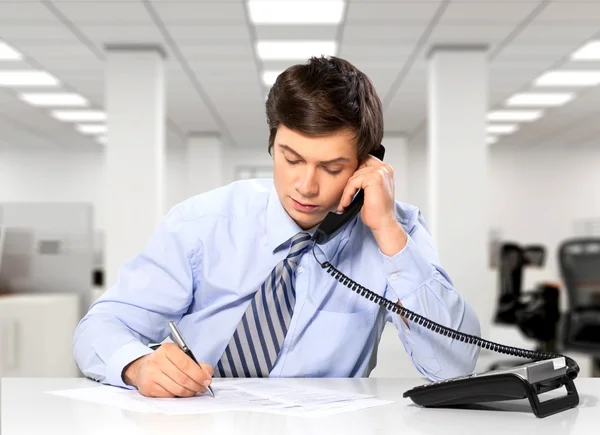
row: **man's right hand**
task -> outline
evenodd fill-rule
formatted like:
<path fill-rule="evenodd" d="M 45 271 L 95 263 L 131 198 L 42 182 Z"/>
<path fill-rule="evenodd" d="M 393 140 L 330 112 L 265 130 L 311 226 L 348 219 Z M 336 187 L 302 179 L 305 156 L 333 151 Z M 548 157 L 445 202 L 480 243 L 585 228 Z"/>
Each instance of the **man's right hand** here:
<path fill-rule="evenodd" d="M 157 350 L 134 361 L 127 366 L 123 373 L 123 380 L 128 385 L 135 386 L 142 395 L 150 397 L 191 397 L 198 393 L 203 393 L 207 391 L 207 387 L 211 382 L 214 371 L 211 365 L 203 363 L 197 364 L 189 357 L 174 343 L 163 343 Z"/>

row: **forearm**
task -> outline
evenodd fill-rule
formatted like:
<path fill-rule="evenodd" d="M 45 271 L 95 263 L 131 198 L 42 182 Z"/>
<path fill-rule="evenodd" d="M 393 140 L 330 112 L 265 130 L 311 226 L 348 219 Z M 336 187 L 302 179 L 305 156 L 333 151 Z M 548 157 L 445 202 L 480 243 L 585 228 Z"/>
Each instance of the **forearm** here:
<path fill-rule="evenodd" d="M 412 238 L 408 237 L 403 249 L 392 256 L 383 255 L 383 265 L 387 280 L 386 298 L 395 301 L 409 310 L 434 322 L 471 335 L 480 336 L 480 326 L 477 317 L 461 295 L 454 289 L 452 285 L 423 254 Z M 408 321 L 390 311 L 388 317 L 398 328 L 400 338 L 414 365 L 420 373 L 431 379 L 443 379 L 472 373 L 479 353 L 478 347 L 436 333 L 417 323 Z"/>
<path fill-rule="evenodd" d="M 153 351 L 145 344 L 146 340 L 134 332 L 115 316 L 110 316 L 99 311 L 91 310 L 81 321 L 75 331 L 73 342 L 73 356 L 76 363 L 84 375 L 100 382 L 112 385 L 126 387 L 121 376 L 124 367 L 136 359 Z"/>
<path fill-rule="evenodd" d="M 396 314 L 390 313 L 391 319 L 399 330 L 399 336 L 415 367 L 421 373 L 428 378 L 433 380 L 446 379 L 468 374 L 473 372 L 479 353 L 479 347 L 440 334 L 414 322 L 408 322 L 408 326 L 404 324 Z M 401 304 L 409 310 L 434 322 L 469 335 L 480 336 L 480 325 L 476 314 L 466 302 L 463 297 L 447 284 L 441 275 L 436 272 L 430 281 L 401 299 Z"/>

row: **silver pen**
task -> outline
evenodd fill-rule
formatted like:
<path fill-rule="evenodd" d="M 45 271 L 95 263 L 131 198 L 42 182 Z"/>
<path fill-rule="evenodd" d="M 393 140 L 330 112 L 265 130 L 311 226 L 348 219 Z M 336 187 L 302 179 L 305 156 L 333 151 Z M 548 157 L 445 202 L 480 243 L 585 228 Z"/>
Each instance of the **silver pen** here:
<path fill-rule="evenodd" d="M 193 354 L 191 350 L 185 341 L 181 333 L 177 327 L 174 322 L 170 321 L 169 323 L 169 327 L 171 331 L 171 337 L 184 353 L 189 357 L 197 364 L 201 367 Z M 207 388 L 215 398 L 214 392 L 210 385 Z"/>

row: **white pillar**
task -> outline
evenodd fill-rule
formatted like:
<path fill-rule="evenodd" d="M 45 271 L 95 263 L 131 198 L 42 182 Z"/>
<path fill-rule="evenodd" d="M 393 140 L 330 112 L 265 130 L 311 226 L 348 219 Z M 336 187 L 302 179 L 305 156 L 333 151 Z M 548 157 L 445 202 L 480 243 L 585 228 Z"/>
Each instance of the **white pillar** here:
<path fill-rule="evenodd" d="M 463 295 L 480 317 L 483 335 L 485 335 L 495 300 L 495 288 L 490 280 L 487 243 L 488 226 L 487 147 L 485 143 L 485 117 L 488 106 L 488 75 L 487 52 L 486 47 L 434 47 L 429 54 L 428 107 L 429 223 L 439 251 L 442 266 L 448 271 L 458 291 Z"/>
<path fill-rule="evenodd" d="M 423 141 L 418 141 L 413 139 L 407 143 L 408 167 L 407 166 L 408 186 L 408 202 L 418 207 L 423 215 L 427 223 L 430 223 L 431 215 L 428 208 L 429 206 L 428 172 L 427 144 Z"/>
<path fill-rule="evenodd" d="M 188 167 L 189 161 L 187 147 L 186 145 L 179 143 L 174 144 L 168 143 L 166 153 L 166 171 L 165 175 L 166 187 L 165 198 L 166 209 L 169 209 L 181 202 L 185 200 L 189 197 L 188 180 Z"/>
<path fill-rule="evenodd" d="M 105 98 L 108 121 L 108 139 L 105 156 L 107 187 L 105 249 L 106 279 L 107 287 L 116 283 L 120 267 L 139 252 L 147 242 L 165 212 L 164 196 L 165 148 L 165 99 L 164 52 L 158 47 L 145 47 L 112 45 L 107 47 Z"/>
<path fill-rule="evenodd" d="M 194 196 L 222 186 L 224 184 L 223 179 L 223 161 L 222 157 L 223 153 L 221 138 L 217 135 L 211 134 L 193 134 L 188 137 L 187 143 L 188 151 L 188 183 L 190 196 Z"/>
<path fill-rule="evenodd" d="M 387 136 L 383 138 L 382 143 L 386 150 L 384 158 L 384 162 L 392 166 L 394 170 L 395 192 L 395 200 L 403 202 L 408 202 L 408 182 L 407 171 L 408 167 L 407 152 L 407 142 L 405 136 Z"/>

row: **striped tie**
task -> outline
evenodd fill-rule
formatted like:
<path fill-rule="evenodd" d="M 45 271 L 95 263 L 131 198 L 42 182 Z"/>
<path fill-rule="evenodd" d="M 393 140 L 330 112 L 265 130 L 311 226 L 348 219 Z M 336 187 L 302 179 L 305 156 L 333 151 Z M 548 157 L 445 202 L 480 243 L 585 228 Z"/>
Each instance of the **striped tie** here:
<path fill-rule="evenodd" d="M 292 238 L 289 255 L 276 265 L 265 282 L 261 285 L 240 321 L 234 334 L 217 365 L 217 370 L 215 374 L 221 377 L 268 377 L 274 365 L 281 348 L 292 317 L 295 300 L 295 291 L 293 285 L 294 272 L 301 256 L 309 247 L 311 236 L 307 233 L 301 232 Z"/>

